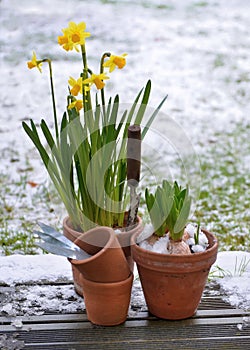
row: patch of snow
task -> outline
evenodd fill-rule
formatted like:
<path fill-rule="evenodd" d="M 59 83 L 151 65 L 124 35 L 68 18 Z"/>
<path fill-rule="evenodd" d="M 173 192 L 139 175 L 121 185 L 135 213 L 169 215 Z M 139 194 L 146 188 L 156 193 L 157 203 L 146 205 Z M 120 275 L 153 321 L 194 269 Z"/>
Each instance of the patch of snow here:
<path fill-rule="evenodd" d="M 0 256 L 0 284 L 5 284 L 10 286 L 22 283 L 26 283 L 44 281 L 49 280 L 47 281 L 54 282 L 59 280 L 68 281 L 72 281 L 72 275 L 71 266 L 67 259 L 63 257 L 50 254 L 44 255 L 22 255 Z"/>
<path fill-rule="evenodd" d="M 220 277 L 226 276 L 225 275 L 229 277 L 238 277 L 241 275 L 250 273 L 250 254 L 249 252 L 237 251 L 223 251 L 218 253 L 216 262 L 215 263 L 212 268 L 211 272 L 216 272 L 218 265 L 224 272 L 223 274 L 222 272 Z"/>
<path fill-rule="evenodd" d="M 145 224 L 145 225 L 142 232 L 140 234 L 137 238 L 137 242 L 139 243 L 145 240 L 150 237 L 153 233 L 154 232 L 154 228 L 153 228 L 152 224 Z"/>
<path fill-rule="evenodd" d="M 7 316 L 15 318 L 13 322 L 15 321 L 17 316 L 28 315 L 41 315 L 47 312 L 75 313 L 76 312 L 83 311 L 85 307 L 83 298 L 77 295 L 72 284 L 68 285 L 40 285 L 36 286 L 24 285 L 15 287 L 15 291 L 11 293 L 4 295 L 4 297 L 0 307 L 0 315 Z"/>
<path fill-rule="evenodd" d="M 216 281 L 221 287 L 225 294 L 225 300 L 229 302 L 231 305 L 248 310 L 250 310 L 250 252 L 234 251 L 225 251 L 218 253 L 217 259 L 211 270 L 211 275 L 215 274 Z"/>
<path fill-rule="evenodd" d="M 198 239 L 199 245 L 203 247 L 204 248 L 206 248 L 208 245 L 208 240 L 206 236 L 203 232 L 200 232 L 199 235 Z"/>
<path fill-rule="evenodd" d="M 191 246 L 193 247 L 191 248 L 193 253 L 195 253 L 204 252 L 206 248 L 203 246 L 199 244 L 195 244 Z"/>
<path fill-rule="evenodd" d="M 144 229 L 142 233 L 138 237 L 137 242 L 141 248 L 158 253 L 163 254 L 169 254 L 168 246 L 169 240 L 169 235 L 165 234 L 164 236 L 159 238 L 153 242 L 147 239 L 152 235 L 154 231 L 152 224 L 147 224 Z M 183 239 L 185 243 L 189 246 L 192 253 L 202 252 L 205 251 L 208 245 L 208 240 L 205 234 L 199 228 L 198 243 L 196 244 L 194 238 L 196 234 L 197 230 L 197 224 L 196 226 L 192 224 L 188 224 L 185 229 Z"/>
<path fill-rule="evenodd" d="M 11 325 L 12 325 L 17 328 L 22 328 L 23 326 L 22 320 L 20 318 L 16 318 L 12 321 Z"/>
<path fill-rule="evenodd" d="M 16 255 L 0 257 L 0 284 L 11 286 L 15 287 L 15 292 L 5 295 L 0 308 L 0 314 L 14 317 L 18 315 L 37 315 L 42 314 L 46 311 L 54 312 L 59 310 L 63 313 L 73 313 L 84 309 L 84 300 L 76 294 L 72 282 L 72 272 L 70 263 L 63 257 L 50 254 L 45 255 Z M 55 283 L 57 282 L 71 283 L 67 285 L 34 285 L 37 283 Z M 22 284 L 22 286 L 17 285 Z"/>
<path fill-rule="evenodd" d="M 120 229 L 116 229 L 114 230 L 115 234 L 121 234 L 122 232 L 122 230 Z"/>
<path fill-rule="evenodd" d="M 6 304 L 1 307 L 1 311 L 2 311 L 7 314 L 10 315 L 14 314 L 13 313 L 13 308 L 11 303 L 8 303 Z"/>
<path fill-rule="evenodd" d="M 21 256 L 0 257 L 0 269 L 1 283 L 13 285 L 15 289 L 15 293 L 6 292 L 3 299 L 0 309 L 0 314 L 15 317 L 13 320 L 17 328 L 22 326 L 21 319 L 16 317 L 20 315 L 37 315 L 42 314 L 46 311 L 60 311 L 63 313 L 71 313 L 81 311 L 85 309 L 84 300 L 76 294 L 74 289 L 73 284 L 65 285 L 26 285 L 18 286 L 19 283 L 30 283 L 34 284 L 42 281 L 53 282 L 61 279 L 71 281 L 71 269 L 70 265 L 65 258 L 47 255 L 39 255 L 34 257 L 28 256 Z M 233 252 L 220 252 L 215 263 L 212 267 L 211 272 L 217 272 L 218 266 L 226 272 L 219 277 L 216 277 L 216 282 L 219 284 L 225 295 L 224 299 L 234 306 L 245 309 L 250 309 L 250 253 L 237 251 Z M 130 314 L 136 309 L 146 310 L 146 305 L 138 275 L 137 269 L 135 267 L 135 278 L 132 291 Z M 249 322 L 249 318 L 245 318 L 243 324 L 238 327 L 245 327 Z M 29 267 L 32 260 L 32 269 Z M 8 273 L 4 270 L 7 266 Z M 63 261 L 67 262 L 65 265 Z"/>
<path fill-rule="evenodd" d="M 145 240 L 140 243 L 140 247 L 147 250 L 158 253 L 163 254 L 169 254 L 167 248 L 169 240 L 169 239 L 168 235 L 164 235 L 166 236 L 161 237 L 153 244 L 152 244 L 146 240 Z"/>
<path fill-rule="evenodd" d="M 189 236 L 193 238 L 195 234 L 197 229 L 193 224 L 189 223 L 188 223 L 185 229 L 185 232 L 187 232 Z"/>
<path fill-rule="evenodd" d="M 186 243 L 190 246 L 194 246 L 195 245 L 195 241 L 194 238 L 188 238 L 186 241 Z"/>
<path fill-rule="evenodd" d="M 10 336 L 6 334 L 2 334 L 4 335 L 0 335 L 0 348 L 4 350 L 20 350 L 24 348 L 25 346 L 25 345 L 24 341 L 21 341 L 17 339 L 17 334 L 10 335 Z"/>

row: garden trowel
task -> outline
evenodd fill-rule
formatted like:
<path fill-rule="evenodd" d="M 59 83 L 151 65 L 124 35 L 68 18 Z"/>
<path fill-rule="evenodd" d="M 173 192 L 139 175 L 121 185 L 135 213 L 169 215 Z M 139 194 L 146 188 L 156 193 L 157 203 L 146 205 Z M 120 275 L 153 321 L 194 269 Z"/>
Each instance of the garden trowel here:
<path fill-rule="evenodd" d="M 72 242 L 62 234 L 53 228 L 49 226 L 39 222 L 38 224 L 43 231 L 44 232 L 36 231 L 36 229 L 33 233 L 39 236 L 42 241 L 36 242 L 36 245 L 45 250 L 53 254 L 59 255 L 74 259 L 80 260 L 89 258 L 91 255 L 88 254 L 75 244 Z"/>
<path fill-rule="evenodd" d="M 136 224 L 137 214 L 140 201 L 140 194 L 136 194 L 136 187 L 138 186 L 140 179 L 141 152 L 141 129 L 139 125 L 132 125 L 128 127 L 127 155 L 127 177 L 128 185 L 130 188 L 130 208 L 128 213 L 127 228 L 130 228 Z"/>

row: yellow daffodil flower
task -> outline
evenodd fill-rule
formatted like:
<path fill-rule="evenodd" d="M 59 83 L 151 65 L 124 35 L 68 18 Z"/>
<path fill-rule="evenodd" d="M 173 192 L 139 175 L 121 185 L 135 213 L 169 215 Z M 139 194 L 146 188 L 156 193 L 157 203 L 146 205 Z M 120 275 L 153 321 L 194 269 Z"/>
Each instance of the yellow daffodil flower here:
<path fill-rule="evenodd" d="M 73 50 L 73 44 L 70 40 L 69 38 L 69 34 L 67 29 L 62 29 L 63 35 L 64 36 L 58 36 L 58 41 L 59 45 L 61 45 L 66 51 L 70 51 Z"/>
<path fill-rule="evenodd" d="M 102 73 L 97 75 L 96 74 L 92 74 L 90 78 L 85 79 L 83 82 L 83 84 L 90 84 L 88 85 L 90 86 L 86 87 L 86 90 L 90 90 L 90 87 L 94 84 L 95 84 L 97 89 L 103 89 L 103 88 L 105 85 L 106 84 L 102 81 L 110 78 L 107 75 L 106 77 L 106 73 Z"/>
<path fill-rule="evenodd" d="M 72 77 L 70 77 L 70 79 L 68 81 L 69 85 L 73 88 L 70 89 L 70 91 L 73 96 L 77 96 L 80 93 L 82 93 L 82 79 L 81 77 L 76 80 Z"/>
<path fill-rule="evenodd" d="M 58 37 L 58 43 L 67 51 L 68 51 L 75 49 L 78 53 L 79 51 L 79 46 L 84 45 L 85 43 L 85 39 L 90 36 L 90 32 L 85 32 L 86 26 L 85 22 L 81 22 L 77 25 L 76 23 L 71 21 L 70 23 L 69 21 L 69 26 L 66 28 L 62 29 L 63 35 Z"/>
<path fill-rule="evenodd" d="M 41 67 L 42 66 L 42 62 L 41 60 L 37 60 L 36 56 L 35 51 L 33 51 L 33 55 L 32 56 L 31 61 L 27 62 L 27 65 L 29 69 L 31 69 L 37 67 L 40 72 L 42 72 Z"/>
<path fill-rule="evenodd" d="M 125 53 L 119 56 L 115 55 L 111 55 L 109 59 L 103 64 L 103 67 L 107 67 L 109 68 L 109 72 L 112 72 L 117 66 L 120 70 L 121 69 L 126 65 L 126 61 L 125 56 L 127 56 L 127 54 Z"/>
<path fill-rule="evenodd" d="M 75 109 L 79 112 L 83 107 L 83 101 L 81 100 L 76 100 L 74 101 L 68 105 L 68 109 L 70 109 L 77 108 Z"/>

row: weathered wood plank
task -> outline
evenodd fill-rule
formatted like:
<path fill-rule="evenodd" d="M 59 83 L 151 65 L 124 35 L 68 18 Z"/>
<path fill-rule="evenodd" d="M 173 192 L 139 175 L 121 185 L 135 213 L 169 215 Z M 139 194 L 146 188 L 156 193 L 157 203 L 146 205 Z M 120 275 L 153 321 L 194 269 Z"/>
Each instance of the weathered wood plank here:
<path fill-rule="evenodd" d="M 60 314 L 50 315 L 28 316 L 24 316 L 18 317 L 22 322 L 24 324 L 38 324 L 59 323 L 68 322 L 66 323 L 75 322 L 88 322 L 86 313 L 78 314 Z M 225 318 L 240 317 L 249 316 L 249 312 L 242 310 L 236 309 L 224 310 L 202 310 L 197 312 L 193 317 L 193 319 L 210 318 Z M 128 321 L 139 320 L 152 320 L 157 318 L 147 312 L 138 312 L 133 315 L 129 315 L 127 319 Z M 4 317 L 0 317 L 0 325 L 10 325 L 15 317 L 8 317 L 2 316 Z"/>
<path fill-rule="evenodd" d="M 240 331 L 237 326 L 237 322 L 243 320 L 239 318 L 235 318 L 230 321 L 229 319 L 224 320 L 218 327 L 218 323 L 207 324 L 205 319 L 201 320 L 165 321 L 161 320 L 145 321 L 128 321 L 123 325 L 115 327 L 98 327 L 85 322 L 73 324 L 51 324 L 59 329 L 50 329 L 50 323 L 47 328 L 43 325 L 45 329 L 27 329 L 16 332 L 18 341 L 25 341 L 25 349 L 53 349 L 73 349 L 143 349 L 173 349 L 180 348 L 191 349 L 195 348 L 218 349 L 222 348 L 231 349 L 245 349 L 250 340 L 250 329 L 247 327 Z"/>
<path fill-rule="evenodd" d="M 198 318 L 192 318 L 184 320 L 178 321 L 172 321 L 156 319 L 157 318 L 151 319 L 143 319 L 127 320 L 124 324 L 118 327 L 151 327 L 149 328 L 164 326 L 167 328 L 173 325 L 176 327 L 182 327 L 204 325 L 234 325 L 243 324 L 244 322 L 243 315 L 238 317 L 220 317 Z M 93 325 L 85 319 L 72 322 L 59 322 L 60 318 L 57 318 L 56 322 L 51 321 L 42 323 L 24 322 L 22 328 L 17 328 L 10 324 L 0 325 L 0 332 L 29 331 L 50 330 L 80 329 L 98 327 Z M 110 327 L 102 327 L 104 328 L 111 329 Z"/>

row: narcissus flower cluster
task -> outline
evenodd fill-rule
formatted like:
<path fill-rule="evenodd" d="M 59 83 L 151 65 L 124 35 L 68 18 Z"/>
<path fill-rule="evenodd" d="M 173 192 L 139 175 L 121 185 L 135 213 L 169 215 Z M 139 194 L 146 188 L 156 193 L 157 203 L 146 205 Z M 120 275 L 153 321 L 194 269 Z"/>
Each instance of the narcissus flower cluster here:
<path fill-rule="evenodd" d="M 58 36 L 58 43 L 64 50 L 69 51 L 75 50 L 76 52 L 81 53 L 83 64 L 83 70 L 77 78 L 70 76 L 68 81 L 69 87 L 69 93 L 67 107 L 69 109 L 75 108 L 78 113 L 83 107 L 86 111 L 91 108 L 91 101 L 90 90 L 94 85 L 97 90 L 103 90 L 106 80 L 110 79 L 104 70 L 107 69 L 109 73 L 113 72 L 115 68 L 122 69 L 126 64 L 126 53 L 119 55 L 115 55 L 108 52 L 104 53 L 101 58 L 100 71 L 101 72 L 95 73 L 88 67 L 85 43 L 86 38 L 89 38 L 91 34 L 86 31 L 86 26 L 85 22 L 77 23 L 70 21 L 67 28 L 63 28 L 62 31 L 63 35 Z M 27 63 L 29 70 L 36 67 L 42 73 L 42 62 L 48 62 L 50 70 L 50 76 L 52 84 L 51 88 L 52 92 L 53 106 L 55 106 L 55 101 L 53 83 L 51 62 L 48 58 L 38 60 L 34 51 L 31 60 Z M 104 94 L 102 91 L 102 104 L 104 104 Z M 54 109 L 54 114 L 56 113 Z"/>
<path fill-rule="evenodd" d="M 151 86 L 151 80 L 137 93 L 129 109 L 120 105 L 120 98 L 118 93 L 114 97 L 110 96 L 105 104 L 105 88 L 115 73 L 126 66 L 126 53 L 116 54 L 105 52 L 100 56 L 100 61 L 96 69 L 89 64 L 86 49 L 86 41 L 92 35 L 87 31 L 85 22 L 69 22 L 68 27 L 63 29 L 57 40 L 61 48 L 69 54 L 76 54 L 82 63 L 82 67 L 78 75 L 68 75 L 66 92 L 67 96 L 64 102 L 66 108 L 61 118 L 57 119 L 57 114 L 52 69 L 52 62 L 50 58 L 38 58 L 34 50 L 30 61 L 26 63 L 29 69 L 37 68 L 41 73 L 44 65 L 48 63 L 54 120 L 53 126 L 43 118 L 38 127 L 32 118 L 29 123 L 23 120 L 22 125 L 24 130 L 35 146 L 60 198 L 64 205 L 74 229 L 79 231 L 85 232 L 96 226 L 122 227 L 127 219 L 128 223 L 126 230 L 134 227 L 136 217 L 128 220 L 126 216 L 128 199 L 127 172 L 127 157 L 128 130 L 130 125 L 143 126 L 141 133 L 141 141 L 144 138 L 157 114 L 167 97 L 165 97 L 151 115 L 145 112 L 149 101 Z M 145 124 L 142 123 L 144 116 L 148 119 Z"/>
<path fill-rule="evenodd" d="M 85 33 L 86 25 L 84 22 L 79 22 L 81 23 L 77 24 L 74 22 L 69 22 L 69 24 L 68 28 L 66 28 L 62 29 L 63 35 L 58 37 L 58 42 L 66 51 L 70 51 L 74 49 L 78 52 L 80 47 L 85 44 L 85 39 L 89 37 L 90 37 L 90 33 L 86 32 Z"/>

